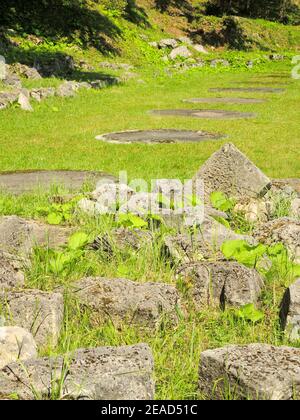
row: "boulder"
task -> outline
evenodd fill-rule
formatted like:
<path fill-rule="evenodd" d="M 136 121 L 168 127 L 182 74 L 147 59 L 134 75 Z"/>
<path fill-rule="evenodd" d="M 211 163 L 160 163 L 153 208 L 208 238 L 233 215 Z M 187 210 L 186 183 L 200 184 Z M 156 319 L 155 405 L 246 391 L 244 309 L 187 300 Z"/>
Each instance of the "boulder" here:
<path fill-rule="evenodd" d="M 300 349 L 285 347 L 276 347 L 264 344 L 249 344 L 251 345 L 239 346 L 233 345 L 226 347 L 213 350 L 207 350 L 201 354 L 199 374 L 199 387 L 200 391 L 206 398 L 213 399 L 224 399 L 230 394 L 231 398 L 243 400 L 249 399 L 258 400 L 290 400 L 300 397 L 299 383 L 300 377 Z"/>
<path fill-rule="evenodd" d="M 300 198 L 294 198 L 291 204 L 291 216 L 295 218 L 300 219 Z"/>
<path fill-rule="evenodd" d="M 205 54 L 208 54 L 207 50 L 205 49 L 203 45 L 199 44 L 193 44 L 192 46 L 197 52 Z"/>
<path fill-rule="evenodd" d="M 256 239 L 260 242 L 270 246 L 279 243 L 281 243 L 286 246 L 290 254 L 290 257 L 295 260 L 296 263 L 300 264 L 300 222 L 294 219 L 288 218 L 280 218 L 268 222 L 264 224 L 257 227 L 253 234 Z"/>
<path fill-rule="evenodd" d="M 43 58 L 42 60 L 37 59 L 34 64 L 34 66 L 41 75 L 45 77 L 71 75 L 69 74 L 73 73 L 76 67 L 73 57 L 67 55 L 59 54 L 59 53 L 55 56 L 48 59 Z"/>
<path fill-rule="evenodd" d="M 256 270 L 247 268 L 235 262 L 221 261 L 216 262 L 191 263 L 178 268 L 177 275 L 190 285 L 189 293 L 196 309 L 200 311 L 204 308 L 211 307 L 220 307 L 224 309 L 226 306 L 241 307 L 251 303 L 256 304 L 261 294 L 264 283 L 263 279 Z"/>
<path fill-rule="evenodd" d="M 10 66 L 10 71 L 11 73 L 16 75 L 27 79 L 38 80 L 42 79 L 42 77 L 38 71 L 35 67 L 30 67 L 26 65 L 18 63 L 17 63 Z"/>
<path fill-rule="evenodd" d="M 152 233 L 146 230 L 121 228 L 113 230 L 110 234 L 105 234 L 96 238 L 94 242 L 91 246 L 93 250 L 99 250 L 109 256 L 112 256 L 119 252 L 125 252 L 129 250 L 134 251 L 139 251 L 147 245 L 152 246 L 153 237 Z"/>
<path fill-rule="evenodd" d="M 74 353 L 68 354 L 63 357 L 43 358 L 24 362 L 22 367 L 16 363 L 10 364 L 0 372 L 0 394 L 2 398 L 9 399 L 12 394 L 17 396 L 19 400 L 49 399 L 55 395 L 57 399 L 80 400 L 148 400 L 154 399 L 153 358 L 150 348 L 145 343 L 133 346 L 115 347 L 103 347 L 78 350 Z"/>
<path fill-rule="evenodd" d="M 89 216 L 94 217 L 98 216 L 102 214 L 109 214 L 111 210 L 107 207 L 102 206 L 101 204 L 91 200 L 84 198 L 86 199 L 83 199 L 78 202 L 77 209 L 82 212 L 85 213 Z"/>
<path fill-rule="evenodd" d="M 295 341 L 300 340 L 300 279 L 299 279 L 287 289 L 285 293 L 281 304 L 280 317 L 282 329 L 285 330 L 288 337 L 291 341 Z"/>
<path fill-rule="evenodd" d="M 272 182 L 272 186 L 281 190 L 283 190 L 287 188 L 289 188 L 289 192 L 295 192 L 300 198 L 300 178 L 293 178 L 289 179 L 273 179 Z"/>
<path fill-rule="evenodd" d="M 230 67 L 230 64 L 228 60 L 220 59 L 216 59 L 211 61 L 210 66 L 213 68 L 215 68 L 219 66 L 228 67 Z"/>
<path fill-rule="evenodd" d="M 241 202 L 236 205 L 233 212 L 243 214 L 246 220 L 251 223 L 262 222 L 268 222 L 271 210 L 270 206 L 267 201 L 256 199 L 250 199 L 245 202 Z"/>
<path fill-rule="evenodd" d="M 192 57 L 192 53 L 190 51 L 188 47 L 184 46 L 180 46 L 176 48 L 170 53 L 170 59 L 174 60 L 178 58 L 181 58 L 186 59 Z"/>
<path fill-rule="evenodd" d="M 158 42 L 158 47 L 162 49 L 167 48 L 169 48 L 176 49 L 174 48 L 178 47 L 178 43 L 176 39 L 163 39 Z"/>
<path fill-rule="evenodd" d="M 56 90 L 56 95 L 62 97 L 74 97 L 79 88 L 78 83 L 73 81 L 66 81 L 60 85 Z"/>
<path fill-rule="evenodd" d="M 12 87 L 17 89 L 21 89 L 22 87 L 22 83 L 20 79 L 17 75 L 9 73 L 7 73 L 3 81 L 4 85 Z"/>
<path fill-rule="evenodd" d="M 17 289 L 24 286 L 25 281 L 25 277 L 23 271 L 22 273 L 22 268 L 24 268 L 25 262 L 10 254 L 0 251 L 0 293 L 7 290 Z"/>
<path fill-rule="evenodd" d="M 118 184 L 111 182 L 109 183 L 105 183 L 98 185 L 96 189 L 92 194 L 92 198 L 100 205 L 104 208 L 106 208 L 110 211 L 115 212 L 118 207 L 126 203 L 135 193 L 134 191 L 125 184 Z"/>
<path fill-rule="evenodd" d="M 165 237 L 164 242 L 165 251 L 167 256 L 180 263 L 186 263 L 205 260 L 208 259 L 222 259 L 225 257 L 221 254 L 220 249 L 223 243 L 229 240 L 245 240 L 251 244 L 254 243 L 253 238 L 245 235 L 238 235 L 207 215 L 197 232 L 188 234 L 187 233 L 179 234 L 174 236 L 170 235 Z"/>
<path fill-rule="evenodd" d="M 32 89 L 30 92 L 30 97 L 39 102 L 50 97 L 54 97 L 55 95 L 55 88 L 51 88 L 42 88 Z"/>
<path fill-rule="evenodd" d="M 103 322 L 111 320 L 116 325 L 124 325 L 125 322 L 140 327 L 153 328 L 159 325 L 164 317 L 176 324 L 178 320 L 177 315 L 177 309 L 180 304 L 179 296 L 175 287 L 166 284 L 154 283 L 145 283 L 141 284 L 125 279 L 111 279 L 99 278 L 85 278 L 75 284 L 73 292 L 78 301 L 90 310 L 92 315 L 92 320 L 95 325 L 103 324 Z"/>
<path fill-rule="evenodd" d="M 31 107 L 30 100 L 28 94 L 23 91 L 19 93 L 18 99 L 18 103 L 21 109 L 25 111 L 32 112 L 33 110 L 32 105 Z"/>
<path fill-rule="evenodd" d="M 120 213 L 131 213 L 136 215 L 143 216 L 147 215 L 151 213 L 155 215 L 159 215 L 162 214 L 161 205 L 158 194 L 154 193 L 137 193 L 132 196 L 127 203 L 123 204 L 120 208 Z"/>
<path fill-rule="evenodd" d="M 26 360 L 37 357 L 37 348 L 33 336 L 27 331 L 19 327 L 0 327 L 0 370 L 4 367 L 13 362 Z M 1 396 L 2 389 L 0 384 L 0 394 Z M 1 385 L 1 375 L 0 377 L 0 383 Z"/>
<path fill-rule="evenodd" d="M 208 200 L 212 192 L 220 191 L 231 197 L 242 198 L 256 198 L 265 195 L 268 190 L 271 186 L 271 181 L 241 152 L 232 144 L 226 144 L 209 158 L 207 162 L 202 166 L 195 177 L 204 181 L 206 199 Z"/>
<path fill-rule="evenodd" d="M 0 295 L 0 303 L 3 309 L 2 310 L 6 319 L 6 324 L 11 325 L 17 325 L 31 332 L 37 344 L 42 347 L 46 347 L 48 345 L 55 346 L 57 345 L 63 320 L 64 310 L 64 301 L 63 296 L 59 293 L 44 292 L 37 290 L 26 290 L 17 292 L 10 292 Z"/>
<path fill-rule="evenodd" d="M 17 102 L 19 96 L 19 92 L 17 89 L 16 91 L 10 92 L 0 92 L 0 109 L 5 109 L 15 102 Z"/>
<path fill-rule="evenodd" d="M 26 220 L 16 216 L 2 216 L 0 219 L 0 249 L 12 254 L 19 253 L 27 256 L 35 246 L 48 246 L 52 248 L 58 247 L 66 244 L 72 232 L 72 230 L 68 228 L 64 228 L 57 226 L 51 226 L 31 220 Z"/>

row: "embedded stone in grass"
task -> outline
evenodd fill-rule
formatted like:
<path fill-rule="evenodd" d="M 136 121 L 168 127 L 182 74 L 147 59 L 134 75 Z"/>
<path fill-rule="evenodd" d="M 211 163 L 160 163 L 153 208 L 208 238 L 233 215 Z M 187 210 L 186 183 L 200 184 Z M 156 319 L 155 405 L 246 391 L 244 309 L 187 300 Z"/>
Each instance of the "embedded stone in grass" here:
<path fill-rule="evenodd" d="M 99 179 L 115 181 L 114 177 L 106 173 L 93 171 L 65 171 L 56 170 L 50 171 L 38 170 L 36 171 L 23 171 L 0 173 L 0 188 L 12 194 L 21 194 L 34 191 L 35 189 L 40 188 L 44 191 L 49 189 L 54 185 L 63 186 L 68 189 L 77 190 L 81 189 L 84 184 L 91 184 L 94 188 Z"/>
<path fill-rule="evenodd" d="M 185 100 L 182 102 L 191 103 L 215 103 L 236 104 L 258 104 L 266 102 L 266 101 L 262 99 L 246 98 L 227 98 L 229 97 L 223 98 L 218 97 L 216 98 L 194 98 Z"/>
<path fill-rule="evenodd" d="M 94 278 L 85 278 L 74 284 L 74 295 L 83 306 L 91 311 L 91 320 L 94 325 L 100 325 L 107 321 L 113 321 L 114 325 L 120 325 L 125 323 L 143 328 L 154 328 L 159 325 L 162 320 L 166 319 L 175 324 L 179 321 L 177 311 L 180 304 L 180 299 L 177 291 L 175 287 L 167 284 L 155 283 L 138 283 L 125 279 L 111 279 L 98 277 Z"/>
<path fill-rule="evenodd" d="M 216 191 L 222 192 L 230 197 L 241 198 L 256 198 L 265 195 L 268 190 L 271 186 L 271 180 L 263 174 L 263 172 L 258 168 L 240 151 L 232 144 L 226 144 L 209 158 L 200 169 L 195 178 L 204 181 L 205 193 L 206 200 L 209 200 L 210 194 Z"/>
<path fill-rule="evenodd" d="M 14 255 L 13 255 L 0 251 L 0 293 L 7 290 L 16 289 L 24 286 L 25 279 L 24 274 L 21 269 L 24 268 L 25 262 L 21 260 Z"/>
<path fill-rule="evenodd" d="M 70 235 L 71 235 L 72 231 L 71 229 L 57 226 L 51 226 L 31 220 L 26 220 L 16 216 L 2 216 L 0 219 L 0 249 L 6 252 L 14 254 L 20 254 L 27 256 L 30 254 L 35 246 L 48 246 L 51 248 L 55 248 L 66 244 Z"/>
<path fill-rule="evenodd" d="M 163 129 L 159 130 L 140 130 L 120 132 L 112 133 L 101 135 L 96 137 L 96 139 L 109 143 L 123 144 L 130 143 L 128 144 L 135 143 L 158 144 L 161 143 L 189 143 L 200 142 L 208 140 L 215 140 L 223 138 L 224 136 L 220 134 L 216 133 L 211 133 L 203 131 L 182 130 L 168 129 Z"/>
<path fill-rule="evenodd" d="M 12 363 L 0 371 L 0 393 L 2 399 L 10 399 L 12 394 L 20 400 L 50 399 L 55 395 L 56 399 L 75 400 L 152 400 L 154 396 L 155 386 L 153 377 L 154 363 L 151 350 L 147 344 L 139 344 L 133 346 L 111 347 L 103 347 L 87 349 L 80 349 L 74 352 L 59 357 L 32 359 L 21 364 Z"/>
<path fill-rule="evenodd" d="M 165 254 L 174 261 L 181 264 L 206 260 L 211 259 L 224 259 L 224 257 L 220 250 L 220 248 L 225 241 L 232 240 L 246 240 L 249 244 L 253 244 L 254 242 L 253 238 L 245 235 L 240 235 L 222 225 L 211 217 L 207 216 L 202 224 L 198 233 L 192 234 L 185 234 L 169 235 L 164 238 L 164 242 Z"/>
<path fill-rule="evenodd" d="M 288 179 L 273 179 L 272 181 L 272 185 L 279 189 L 283 190 L 284 189 L 287 187 L 291 188 L 293 190 L 300 196 L 300 178 L 292 178 Z"/>
<path fill-rule="evenodd" d="M 194 304 L 197 310 L 201 310 L 207 307 L 220 307 L 224 308 L 227 306 L 241 307 L 247 304 L 256 303 L 262 291 L 265 282 L 256 270 L 247 268 L 236 262 L 220 261 L 218 262 L 207 262 L 191 263 L 178 268 L 177 275 L 184 280 L 190 285 L 189 293 Z"/>
<path fill-rule="evenodd" d="M 37 349 L 36 344 L 32 335 L 27 331 L 22 328 L 18 327 L 0 327 L 0 369 L 1 369 L 10 363 L 17 361 L 22 361 L 33 358 L 37 357 Z M 0 384 L 0 393 L 2 396 L 2 390 Z M 1 385 L 1 378 L 0 383 Z"/>
<path fill-rule="evenodd" d="M 233 87 L 229 88 L 213 88 L 208 91 L 213 92 L 248 92 L 275 93 L 281 93 L 285 92 L 285 89 L 281 88 L 260 87 L 253 87 L 245 88 L 247 87 L 240 88 L 236 88 Z"/>
<path fill-rule="evenodd" d="M 260 242 L 265 244 L 269 246 L 274 245 L 280 243 L 284 244 L 288 250 L 291 258 L 298 264 L 300 264 L 300 221 L 290 218 L 280 218 L 268 222 L 257 227 L 253 234 L 256 239 Z"/>
<path fill-rule="evenodd" d="M 251 345 L 239 346 L 233 345 L 213 350 L 204 351 L 201 355 L 199 374 L 199 390 L 206 398 L 218 400 L 225 399 L 229 394 L 234 399 L 244 400 L 248 399 L 261 400 L 291 400 L 300 397 L 299 383 L 300 373 L 300 349 L 288 347 L 276 347 L 265 344 L 249 344 Z"/>
<path fill-rule="evenodd" d="M 217 110 L 207 110 L 185 109 L 179 109 L 173 110 L 156 110 L 152 111 L 152 114 L 162 116 L 174 116 L 190 117 L 202 119 L 217 119 L 215 120 L 224 119 L 234 119 L 253 118 L 257 117 L 257 114 L 253 113 L 239 112 L 235 111 Z"/>
<path fill-rule="evenodd" d="M 58 293 L 43 292 L 38 290 L 28 290 L 4 293 L 0 297 L 0 303 L 3 308 L 3 314 L 6 320 L 6 324 L 11 325 L 17 325 L 31 332 L 35 340 L 38 345 L 44 347 L 48 345 L 56 346 L 58 341 L 63 320 L 64 308 L 64 302 L 62 294 Z"/>
<path fill-rule="evenodd" d="M 290 341 L 298 341 L 300 338 L 300 277 L 296 282 L 291 285 L 286 291 L 283 299 L 281 305 L 280 317 L 282 329 L 286 331 L 287 336 L 289 337 Z"/>

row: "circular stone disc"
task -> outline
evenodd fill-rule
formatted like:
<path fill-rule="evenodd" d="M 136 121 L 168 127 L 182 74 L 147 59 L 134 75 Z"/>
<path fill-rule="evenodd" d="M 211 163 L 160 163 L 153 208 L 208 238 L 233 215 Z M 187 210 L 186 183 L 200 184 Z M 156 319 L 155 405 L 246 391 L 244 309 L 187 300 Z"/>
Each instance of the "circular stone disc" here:
<path fill-rule="evenodd" d="M 60 185 L 72 190 L 80 190 L 85 183 L 91 183 L 94 187 L 99 180 L 103 179 L 115 181 L 114 177 L 103 172 L 83 171 L 18 171 L 20 172 L 0 173 L 0 189 L 16 195 L 34 191 L 35 189 L 40 188 L 46 191 L 50 189 L 54 185 Z"/>
<path fill-rule="evenodd" d="M 191 98 L 193 99 L 188 99 L 183 101 L 183 102 L 190 103 L 216 103 L 235 104 L 256 104 L 263 103 L 266 101 L 262 99 L 246 98 Z"/>
<path fill-rule="evenodd" d="M 257 115 L 253 113 L 246 113 L 233 111 L 217 110 L 198 110 L 178 109 L 176 110 L 158 110 L 152 111 L 155 115 L 166 116 L 182 116 L 198 118 L 205 119 L 232 119 L 253 118 Z"/>
<path fill-rule="evenodd" d="M 259 87 L 254 87 L 248 88 L 244 87 L 246 88 L 216 88 L 210 89 L 210 92 L 253 92 L 272 93 L 281 93 L 285 92 L 285 89 L 279 88 Z"/>
<path fill-rule="evenodd" d="M 162 129 L 160 130 L 143 130 L 129 131 L 105 134 L 96 137 L 97 140 L 99 140 L 110 143 L 122 144 L 139 143 L 153 144 L 168 143 L 202 142 L 208 140 L 216 140 L 225 137 L 219 134 L 210 133 L 201 131 L 184 130 L 168 129 Z"/>

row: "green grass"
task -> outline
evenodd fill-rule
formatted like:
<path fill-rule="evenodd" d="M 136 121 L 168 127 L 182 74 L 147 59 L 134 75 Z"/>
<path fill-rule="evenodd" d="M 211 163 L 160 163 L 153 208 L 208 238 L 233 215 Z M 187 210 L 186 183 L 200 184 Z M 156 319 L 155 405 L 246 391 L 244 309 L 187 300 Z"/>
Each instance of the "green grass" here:
<path fill-rule="evenodd" d="M 150 179 L 161 177 L 178 178 L 190 178 L 204 161 L 225 142 L 231 141 L 244 152 L 270 177 L 297 177 L 300 173 L 300 162 L 297 158 L 299 149 L 299 81 L 291 79 L 289 75 L 289 68 L 286 64 L 280 77 L 269 78 L 267 73 L 246 72 L 235 70 L 221 72 L 215 71 L 191 71 L 186 73 L 164 76 L 161 68 L 157 77 L 151 72 L 141 71 L 141 77 L 145 83 L 140 83 L 135 80 L 125 85 L 114 87 L 98 92 L 81 91 L 76 98 L 66 99 L 55 98 L 47 100 L 40 104 L 34 102 L 35 113 L 25 113 L 17 109 L 10 109 L 1 112 L 0 127 L 0 171 L 27 169 L 92 169 L 103 170 L 117 175 L 120 170 L 127 170 L 130 177 Z M 113 131 L 152 128 L 172 128 L 205 130 L 227 134 L 228 139 L 220 142 L 209 141 L 201 144 L 158 145 L 154 147 L 143 145 L 111 145 L 98 142 L 94 139 L 96 135 Z M 272 81 L 276 87 L 281 82 L 287 82 L 285 94 L 241 94 L 247 97 L 267 98 L 267 103 L 252 105 L 193 105 L 182 103 L 183 99 L 200 96 L 216 96 L 208 91 L 211 87 L 249 86 Z M 159 117 L 151 115 L 150 110 L 166 108 L 194 108 L 227 109 L 257 113 L 257 118 L 246 120 L 224 120 L 218 121 L 187 118 Z M 267 69 L 271 73 L 278 73 L 281 67 L 278 63 Z"/>

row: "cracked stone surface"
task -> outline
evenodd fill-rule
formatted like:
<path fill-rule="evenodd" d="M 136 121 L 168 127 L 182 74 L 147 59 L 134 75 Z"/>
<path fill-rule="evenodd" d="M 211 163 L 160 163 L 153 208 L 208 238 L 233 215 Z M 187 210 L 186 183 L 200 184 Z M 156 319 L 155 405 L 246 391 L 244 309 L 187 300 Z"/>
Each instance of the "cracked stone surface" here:
<path fill-rule="evenodd" d="M 7 290 L 17 289 L 24 286 L 25 278 L 23 270 L 25 267 L 26 261 L 23 260 L 15 256 L 2 251 L 0 251 L 0 293 Z"/>
<path fill-rule="evenodd" d="M 280 317 L 282 329 L 285 330 L 286 334 L 291 341 L 296 341 L 300 339 L 300 278 L 287 289 L 285 293 L 281 304 Z"/>
<path fill-rule="evenodd" d="M 63 378 L 68 366 L 67 375 L 62 382 L 61 399 L 76 400 L 150 400 L 154 399 L 153 358 L 150 348 L 145 343 L 133 346 L 115 347 L 103 347 L 77 350 L 74 354 L 70 354 L 63 357 L 43 358 L 24 362 L 23 367 L 16 363 L 11 364 L 0 371 L 0 399 L 8 398 L 12 394 L 17 395 L 20 400 L 31 400 L 36 398 L 33 392 L 37 393 L 40 399 L 48 399 L 55 390 L 53 378 L 59 381 Z"/>
<path fill-rule="evenodd" d="M 291 400 L 293 397 L 300 398 L 300 349 L 285 347 L 276 347 L 264 344 L 252 344 L 244 346 L 237 346 L 233 345 L 226 347 L 213 350 L 207 350 L 201 354 L 199 373 L 199 390 L 210 399 L 222 399 L 227 395 L 229 391 L 234 398 L 242 400 L 250 398 L 256 400 Z"/>

